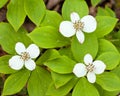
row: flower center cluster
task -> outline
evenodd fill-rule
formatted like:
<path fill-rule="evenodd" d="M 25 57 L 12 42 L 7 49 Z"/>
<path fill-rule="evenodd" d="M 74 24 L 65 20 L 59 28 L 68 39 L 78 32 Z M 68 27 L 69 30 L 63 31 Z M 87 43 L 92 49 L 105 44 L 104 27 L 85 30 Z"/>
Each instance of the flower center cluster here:
<path fill-rule="evenodd" d="M 74 25 L 73 26 L 76 31 L 82 30 L 84 26 L 84 22 L 79 21 L 75 21 Z"/>
<path fill-rule="evenodd" d="M 86 66 L 86 68 L 88 72 L 92 72 L 94 69 L 94 65 L 92 64 L 90 64 Z"/>
<path fill-rule="evenodd" d="M 30 56 L 28 52 L 22 52 L 21 55 L 21 59 L 23 59 L 23 61 L 28 61 L 26 60 L 30 59 Z"/>

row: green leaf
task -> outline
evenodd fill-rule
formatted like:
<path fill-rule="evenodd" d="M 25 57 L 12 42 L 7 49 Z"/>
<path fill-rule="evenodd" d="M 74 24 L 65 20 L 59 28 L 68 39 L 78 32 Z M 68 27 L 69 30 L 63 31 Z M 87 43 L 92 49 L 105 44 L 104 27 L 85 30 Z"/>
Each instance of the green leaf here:
<path fill-rule="evenodd" d="M 83 59 L 86 54 L 89 53 L 91 54 L 94 59 L 98 51 L 98 42 L 96 36 L 93 34 L 85 34 L 85 40 L 83 44 L 80 44 L 75 36 L 74 38 L 73 38 L 71 46 L 74 58 L 79 62 L 83 62 Z"/>
<path fill-rule="evenodd" d="M 8 62 L 11 57 L 10 55 L 7 55 L 0 57 L 0 73 L 7 74 L 13 73 L 16 72 L 16 71 L 10 68 L 8 64 Z"/>
<path fill-rule="evenodd" d="M 95 6 L 102 0 L 91 0 L 92 5 Z"/>
<path fill-rule="evenodd" d="M 118 95 L 120 91 L 109 91 L 111 92 L 107 91 L 104 91 L 102 95 L 100 96 L 118 96 Z"/>
<path fill-rule="evenodd" d="M 111 17 L 116 17 L 116 15 L 114 11 L 110 8 L 107 6 L 105 6 L 105 10 L 108 12 Z"/>
<path fill-rule="evenodd" d="M 11 75 L 7 78 L 5 82 L 3 91 L 2 95 L 12 95 L 20 91 L 25 85 L 30 75 L 30 71 L 23 69 L 25 70 L 21 70 Z"/>
<path fill-rule="evenodd" d="M 73 96 L 71 95 L 73 94 L 69 93 L 65 96 Z"/>
<path fill-rule="evenodd" d="M 55 11 L 53 11 L 47 10 L 45 16 L 40 25 L 43 26 L 50 26 L 57 27 L 58 28 L 60 24 L 60 23 L 63 19 L 60 14 L 59 14 Z"/>
<path fill-rule="evenodd" d="M 73 78 L 75 79 L 70 80 L 68 83 L 63 86 L 59 88 L 55 88 L 54 84 L 52 83 L 49 87 L 47 92 L 47 96 L 50 96 L 48 95 L 53 96 L 66 96 L 74 86 L 78 80 L 79 79 Z"/>
<path fill-rule="evenodd" d="M 47 61 L 49 60 L 53 60 L 59 58 L 60 56 L 59 52 L 57 50 L 53 49 L 47 49 L 49 50 L 45 51 L 44 55 L 43 53 L 41 57 L 40 55 L 40 59 L 39 57 L 36 62 L 38 65 L 42 64 Z"/>
<path fill-rule="evenodd" d="M 53 71 L 57 73 L 65 74 L 70 73 L 72 73 L 73 68 L 76 63 L 76 62 L 72 60 L 66 56 L 60 56 L 62 57 L 54 60 L 52 60 L 45 62 L 45 65 L 51 69 Z"/>
<path fill-rule="evenodd" d="M 100 94 L 100 96 L 118 96 L 116 95 L 120 92 L 118 91 L 109 91 L 103 90 L 101 86 L 97 84 L 94 85 L 98 85 L 96 87 Z"/>
<path fill-rule="evenodd" d="M 116 17 L 114 11 L 113 11 L 108 7 L 106 5 L 105 9 L 104 9 L 100 7 L 98 7 L 98 9 L 97 16 L 107 16 Z"/>
<path fill-rule="evenodd" d="M 69 38 L 66 38 L 61 35 L 59 31 L 58 33 L 58 29 L 55 28 L 50 26 L 46 26 L 44 27 L 36 28 L 34 31 L 29 34 L 29 36 L 34 42 L 35 43 L 40 47 L 43 48 L 51 48 L 62 47 L 69 44 L 70 42 Z"/>
<path fill-rule="evenodd" d="M 114 73 L 120 78 L 120 66 L 117 67 L 113 70 L 111 71 Z"/>
<path fill-rule="evenodd" d="M 98 53 L 99 51 L 98 55 L 99 54 L 107 52 L 114 52 L 119 53 L 115 46 L 110 42 L 107 40 L 103 39 L 99 39 L 99 49 Z"/>
<path fill-rule="evenodd" d="M 109 16 L 109 12 L 108 14 L 107 10 L 103 9 L 105 8 L 99 7 L 98 8 L 97 16 Z"/>
<path fill-rule="evenodd" d="M 112 70 L 113 69 L 119 64 L 120 60 L 120 54 L 113 52 L 104 52 L 106 53 L 101 53 L 103 54 L 99 55 L 97 59 L 103 61 L 106 65 L 106 69 L 108 70 Z"/>
<path fill-rule="evenodd" d="M 24 6 L 23 8 L 24 4 L 24 0 L 11 0 L 7 7 L 7 18 L 9 22 L 13 27 L 15 30 L 16 32 L 18 30 L 23 23 L 25 19 L 26 15 L 25 11 L 24 10 Z"/>
<path fill-rule="evenodd" d="M 120 56 L 118 51 L 114 45 L 110 42 L 109 41 L 104 39 L 100 39 L 99 41 L 99 45 L 98 58 L 96 59 L 100 59 L 104 61 L 107 66 L 107 69 L 110 70 L 114 68 L 119 64 L 119 60 Z"/>
<path fill-rule="evenodd" d="M 9 0 L 0 0 L 0 8 L 2 8 L 8 1 Z"/>
<path fill-rule="evenodd" d="M 33 21 L 33 23 L 34 23 L 38 26 L 39 26 L 41 21 L 43 18 L 45 14 L 45 5 L 43 1 L 44 0 L 25 0 L 25 8 L 26 14 L 27 14 L 31 21 Z"/>
<path fill-rule="evenodd" d="M 59 51 L 60 55 L 65 55 L 70 58 L 74 60 L 74 57 L 71 50 L 71 47 L 66 46 L 68 47 L 64 48 L 61 48 Z"/>
<path fill-rule="evenodd" d="M 85 79 L 87 78 L 80 78 L 80 79 L 74 88 L 72 95 L 73 96 L 100 96 L 96 88 Z"/>
<path fill-rule="evenodd" d="M 73 74 L 59 74 L 52 71 L 51 73 L 52 77 L 53 80 L 56 88 L 58 88 L 64 85 L 71 80 L 74 76 Z"/>
<path fill-rule="evenodd" d="M 108 37 L 109 40 L 111 40 L 114 45 L 115 45 L 119 52 L 120 52 L 120 29 L 119 31 L 115 30 L 117 31 L 113 31 Z M 118 27 L 117 26 L 119 26 L 120 24 L 120 23 L 118 23 L 116 27 L 117 29 Z M 111 36 L 113 38 L 109 38 Z"/>
<path fill-rule="evenodd" d="M 100 85 L 104 90 L 111 91 L 116 91 L 120 90 L 120 78 L 119 80 L 118 76 L 111 72 L 112 73 L 108 72 L 104 72 L 103 74 L 97 76 L 97 78 L 96 83 Z"/>
<path fill-rule="evenodd" d="M 35 67 L 37 68 L 33 71 L 32 72 L 32 73 L 29 79 L 28 84 L 28 88 L 27 86 L 28 90 L 29 96 L 47 96 L 45 95 L 49 85 L 51 82 L 51 80 L 50 73 L 44 69 L 40 67 Z"/>
<path fill-rule="evenodd" d="M 94 33 L 96 33 L 96 34 L 98 38 L 103 37 L 111 32 L 114 28 L 118 20 L 118 19 L 108 16 L 96 16 L 97 24 L 97 28 Z"/>
<path fill-rule="evenodd" d="M 65 20 L 70 20 L 70 14 L 73 12 L 77 12 L 78 13 L 80 17 L 82 17 L 86 15 L 88 15 L 89 12 L 87 4 L 84 0 L 65 0 L 65 1 L 62 8 L 62 15 Z"/>
<path fill-rule="evenodd" d="M 0 23 L 0 43 L 4 51 L 5 51 L 11 54 L 15 54 L 15 44 L 18 42 L 22 42 L 27 46 L 32 42 L 26 35 L 27 32 L 22 28 L 20 28 L 18 32 L 15 32 L 13 28 L 12 28 L 10 24 L 6 23 Z M 7 42 L 4 41 L 8 40 L 7 41 Z"/>

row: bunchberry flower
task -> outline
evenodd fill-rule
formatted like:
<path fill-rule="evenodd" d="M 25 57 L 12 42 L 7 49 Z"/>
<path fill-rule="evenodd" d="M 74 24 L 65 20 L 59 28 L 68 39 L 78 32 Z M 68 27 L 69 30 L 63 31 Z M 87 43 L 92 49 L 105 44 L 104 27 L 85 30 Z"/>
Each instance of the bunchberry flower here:
<path fill-rule="evenodd" d="M 93 59 L 91 55 L 90 54 L 86 54 L 84 57 L 84 63 L 86 64 L 81 63 L 77 63 L 74 67 L 73 69 L 73 73 L 79 78 L 80 77 L 85 77 L 83 76 L 87 75 L 87 78 L 90 83 L 94 83 L 96 80 L 96 75 L 94 74 L 99 74 L 103 73 L 106 67 L 106 66 L 102 61 L 98 60 L 93 61 Z"/>
<path fill-rule="evenodd" d="M 85 16 L 84 17 L 80 19 L 79 15 L 75 12 L 73 12 L 73 14 L 72 12 L 70 16 L 71 20 L 72 21 L 65 21 L 61 22 L 59 30 L 61 34 L 65 37 L 70 37 L 76 34 L 76 36 L 78 40 L 82 45 L 83 41 L 84 43 L 85 37 L 83 32 L 90 33 L 94 31 L 95 31 L 97 24 L 96 20 L 93 16 L 89 15 Z"/>
<path fill-rule="evenodd" d="M 25 66 L 28 70 L 32 70 L 31 71 L 35 69 L 36 65 L 34 61 L 35 60 L 31 60 L 38 57 L 40 53 L 40 51 L 37 45 L 33 44 L 29 45 L 27 49 L 25 47 L 23 43 L 19 42 L 17 44 L 16 42 L 15 49 L 18 55 L 16 55 L 10 58 L 9 61 L 9 65 L 12 69 L 17 70 L 23 69 L 22 68 L 25 64 Z"/>

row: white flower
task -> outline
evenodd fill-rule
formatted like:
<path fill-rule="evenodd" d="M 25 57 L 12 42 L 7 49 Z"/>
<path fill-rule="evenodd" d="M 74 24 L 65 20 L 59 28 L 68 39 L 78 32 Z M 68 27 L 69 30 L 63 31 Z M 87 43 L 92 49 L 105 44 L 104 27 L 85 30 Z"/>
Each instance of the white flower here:
<path fill-rule="evenodd" d="M 73 69 L 73 73 L 78 77 L 82 77 L 86 75 L 87 75 L 87 78 L 90 83 L 94 83 L 96 80 L 96 75 L 94 74 L 99 74 L 103 73 L 106 67 L 106 66 L 103 62 L 99 60 L 93 61 L 93 59 L 91 55 L 90 54 L 86 54 L 84 57 L 84 63 L 86 64 L 81 63 L 77 63 L 74 67 Z"/>
<path fill-rule="evenodd" d="M 29 45 L 27 49 L 25 47 L 23 43 L 19 42 L 17 44 L 16 42 L 15 49 L 18 55 L 16 55 L 11 58 L 10 58 L 9 62 L 9 66 L 13 69 L 15 70 L 19 70 L 22 69 L 22 68 L 25 64 L 25 66 L 28 70 L 32 70 L 31 71 L 35 69 L 36 65 L 34 61 L 35 60 L 31 60 L 39 56 L 40 52 L 39 48 L 34 44 Z"/>
<path fill-rule="evenodd" d="M 79 15 L 77 13 L 73 12 L 73 14 L 72 12 L 70 16 L 71 20 L 72 21 L 65 21 L 61 22 L 60 27 L 59 29 L 61 34 L 66 37 L 70 37 L 76 34 L 76 36 L 78 40 L 81 44 L 84 42 L 85 38 L 83 31 L 87 33 L 91 33 L 91 32 L 95 31 L 97 24 L 97 23 L 94 17 L 90 15 L 84 16 L 84 17 L 80 19 Z"/>

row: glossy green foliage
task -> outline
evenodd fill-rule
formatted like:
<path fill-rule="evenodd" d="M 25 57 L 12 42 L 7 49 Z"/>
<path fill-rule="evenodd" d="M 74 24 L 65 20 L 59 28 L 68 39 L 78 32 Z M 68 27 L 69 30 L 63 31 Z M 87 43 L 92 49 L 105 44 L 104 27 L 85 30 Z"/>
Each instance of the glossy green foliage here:
<path fill-rule="evenodd" d="M 102 0 L 91 0 L 92 5 L 95 6 Z"/>
<path fill-rule="evenodd" d="M 120 73 L 119 75 L 120 70 L 120 66 L 117 67 L 113 70 L 111 71 L 114 73 L 120 78 Z"/>
<path fill-rule="evenodd" d="M 55 72 L 63 74 L 72 73 L 73 68 L 76 63 L 76 62 L 72 60 L 66 56 L 61 56 L 60 58 L 53 60 L 52 60 L 45 62 L 45 65 L 49 67 L 49 68 Z"/>
<path fill-rule="evenodd" d="M 12 69 L 8 66 L 8 62 L 11 57 L 10 55 L 7 55 L 0 57 L 0 73 L 6 74 L 10 74 L 16 72 L 16 71 Z"/>
<path fill-rule="evenodd" d="M 23 5 L 24 5 L 24 0 L 11 0 L 9 4 L 8 5 L 7 10 L 8 8 L 7 13 L 7 18 L 9 22 L 13 27 L 15 30 L 16 31 L 18 31 L 19 27 L 20 28 L 24 21 L 26 16 L 26 13 L 25 13 Z"/>
<path fill-rule="evenodd" d="M 114 52 L 104 52 L 106 53 L 102 53 L 99 57 L 98 55 L 98 58 L 96 59 L 101 60 L 107 65 L 106 68 L 107 70 L 111 70 L 115 68 L 115 66 L 116 68 L 120 61 L 120 54 L 118 54 Z"/>
<path fill-rule="evenodd" d="M 95 84 L 97 89 L 99 92 L 100 96 L 117 96 L 119 93 L 119 91 L 107 91 L 101 88 L 103 87 L 99 86 L 101 85 Z"/>
<path fill-rule="evenodd" d="M 0 8 L 2 8 L 8 1 L 9 0 L 0 0 Z"/>
<path fill-rule="evenodd" d="M 18 92 L 25 86 L 30 75 L 30 71 L 29 71 L 25 69 L 24 69 L 22 70 L 21 70 L 11 75 L 7 78 L 5 82 L 3 91 L 2 95 L 10 95 L 14 94 Z"/>
<path fill-rule="evenodd" d="M 73 12 L 77 12 L 78 13 L 80 17 L 82 17 L 86 15 L 88 15 L 89 12 L 87 4 L 84 0 L 65 0 L 65 1 L 62 8 L 62 15 L 65 20 L 70 20 L 70 14 Z M 83 9 L 84 7 L 84 11 Z"/>
<path fill-rule="evenodd" d="M 62 47 L 59 51 L 60 55 L 65 55 L 70 58 L 74 60 L 74 58 L 70 45 L 69 47 L 63 48 Z"/>
<path fill-rule="evenodd" d="M 25 7 L 25 11 L 27 15 L 33 23 L 34 23 L 38 26 L 39 26 L 41 21 L 43 18 L 45 14 L 45 5 L 43 1 L 44 0 L 24 0 L 25 4 L 24 9 Z M 18 1 L 19 1 L 20 0 L 18 0 Z"/>
<path fill-rule="evenodd" d="M 106 52 L 114 52 L 119 54 L 119 53 L 117 49 L 112 43 L 107 40 L 103 39 L 100 39 L 99 42 L 99 49 L 98 53 L 100 54 Z"/>
<path fill-rule="evenodd" d="M 40 96 L 38 95 L 43 96 L 47 96 L 45 95 L 49 85 L 51 81 L 50 73 L 46 70 L 40 67 L 37 67 L 31 74 L 30 78 L 29 79 L 27 88 L 28 90 L 29 96 Z"/>
<path fill-rule="evenodd" d="M 0 43 L 2 47 L 4 50 L 5 51 L 10 54 L 15 54 L 15 48 L 14 50 L 15 45 L 17 42 L 21 42 L 25 44 L 27 46 L 31 43 L 33 42 L 29 39 L 30 38 L 25 35 L 27 34 L 26 31 L 22 28 L 20 28 L 18 32 L 15 32 L 11 25 L 7 23 L 0 23 L 0 30 L 1 28 L 0 33 Z M 6 44 L 5 42 L 6 40 Z"/>
<path fill-rule="evenodd" d="M 38 57 L 38 60 L 36 62 L 38 65 L 45 64 L 43 63 L 49 60 L 53 60 L 56 59 L 60 57 L 60 55 L 58 51 L 54 49 L 50 49 L 45 52 L 44 53 L 39 59 Z"/>
<path fill-rule="evenodd" d="M 41 23 L 40 26 L 52 26 L 58 28 L 60 24 L 63 19 L 61 15 L 55 11 L 46 10 L 46 14 L 45 14 L 44 18 Z"/>
<path fill-rule="evenodd" d="M 64 37 L 60 34 L 56 28 L 49 26 L 44 26 L 46 27 L 41 27 L 37 28 L 29 34 L 29 36 L 34 42 L 35 43 L 40 47 L 43 48 L 52 48 L 61 47 L 69 44 L 70 43 L 69 39 Z"/>
<path fill-rule="evenodd" d="M 100 7 L 98 7 L 97 17 L 98 16 L 107 16 L 116 17 L 115 13 L 108 7 L 106 6 L 104 9 Z"/>
<path fill-rule="evenodd" d="M 52 77 L 56 88 L 58 88 L 64 85 L 71 80 L 74 76 L 73 74 L 60 74 L 53 72 L 51 72 Z"/>
<path fill-rule="evenodd" d="M 110 42 L 104 39 L 100 39 L 99 42 L 99 48 L 98 55 L 97 59 L 100 60 L 101 60 L 107 65 L 106 68 L 107 70 L 111 70 L 115 68 L 115 66 L 116 68 L 118 64 L 119 66 L 120 59 L 120 55 L 118 51 L 114 45 Z"/>
<path fill-rule="evenodd" d="M 80 62 L 84 62 L 83 61 L 84 56 L 88 53 L 92 55 L 93 57 L 93 59 L 96 55 L 98 51 L 98 42 L 96 36 L 93 34 L 85 34 L 85 42 L 82 44 L 79 43 L 76 37 L 73 38 L 72 41 L 71 47 L 73 55 L 76 60 L 76 61 Z"/>
<path fill-rule="evenodd" d="M 120 80 L 117 75 L 114 74 L 109 72 L 110 73 L 106 72 L 102 74 L 97 76 L 97 80 L 96 83 L 100 85 L 104 90 L 111 91 L 116 91 L 120 90 Z"/>
<path fill-rule="evenodd" d="M 72 95 L 73 96 L 100 96 L 96 88 L 85 79 L 87 78 L 81 78 L 77 83 L 75 87 L 74 88 Z"/>
<path fill-rule="evenodd" d="M 97 25 L 98 23 L 97 28 L 94 33 L 96 33 L 97 37 L 99 38 L 103 37 L 111 32 L 114 28 L 118 20 L 115 18 L 108 16 L 96 16 L 97 23 Z"/>
<path fill-rule="evenodd" d="M 74 86 L 78 80 L 76 78 L 71 80 L 69 82 L 63 86 L 59 88 L 57 88 L 53 85 L 55 84 L 53 83 L 50 85 L 46 94 L 49 96 L 49 95 L 52 96 L 66 96 L 71 90 Z"/>

